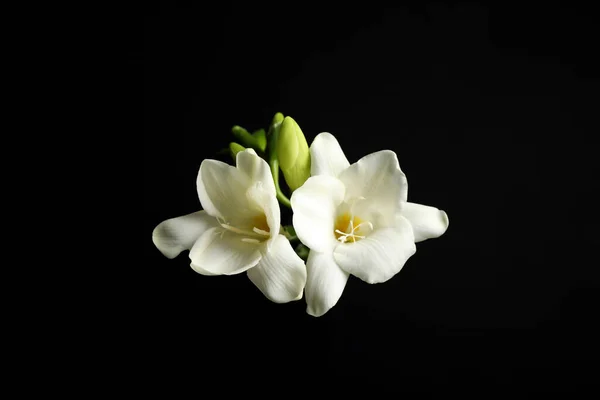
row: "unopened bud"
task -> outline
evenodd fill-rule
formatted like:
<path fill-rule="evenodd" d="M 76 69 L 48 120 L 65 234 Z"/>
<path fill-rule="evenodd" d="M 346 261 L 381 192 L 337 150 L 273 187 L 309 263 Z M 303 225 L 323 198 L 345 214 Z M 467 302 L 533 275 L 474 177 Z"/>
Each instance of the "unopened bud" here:
<path fill-rule="evenodd" d="M 308 144 L 303 133 L 295 120 L 290 117 L 285 117 L 281 126 L 277 143 L 277 157 L 286 182 L 288 186 L 292 191 L 301 186 L 310 176 L 310 153 Z"/>
<path fill-rule="evenodd" d="M 229 145 L 229 147 L 230 153 L 233 159 L 235 160 L 238 153 L 245 150 L 246 148 L 237 143 L 233 142 L 232 141 Z"/>

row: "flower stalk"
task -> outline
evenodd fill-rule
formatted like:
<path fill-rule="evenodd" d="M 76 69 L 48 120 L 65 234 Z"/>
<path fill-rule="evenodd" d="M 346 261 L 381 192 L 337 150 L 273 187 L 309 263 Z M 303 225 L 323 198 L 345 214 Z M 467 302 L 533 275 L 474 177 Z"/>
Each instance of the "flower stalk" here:
<path fill-rule="evenodd" d="M 268 154 L 268 161 L 275 186 L 277 200 L 283 205 L 291 209 L 291 204 L 290 200 L 283 192 L 280 187 L 279 180 L 279 163 L 277 155 L 277 143 L 282 122 L 284 118 L 283 114 L 277 112 L 272 121 L 267 134 L 268 140 L 268 146 L 267 150 Z"/>

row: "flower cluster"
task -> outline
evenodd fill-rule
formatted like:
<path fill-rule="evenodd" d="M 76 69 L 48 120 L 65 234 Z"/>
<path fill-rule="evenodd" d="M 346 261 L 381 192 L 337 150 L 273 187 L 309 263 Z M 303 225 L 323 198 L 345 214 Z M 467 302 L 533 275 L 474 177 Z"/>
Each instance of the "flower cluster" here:
<path fill-rule="evenodd" d="M 370 284 L 385 282 L 398 273 L 416 250 L 415 243 L 440 236 L 446 231 L 449 223 L 446 212 L 433 207 L 408 202 L 407 180 L 393 151 L 383 150 L 365 156 L 351 165 L 333 134 L 325 132 L 318 134 L 309 147 L 303 132 L 294 120 L 277 112 L 267 132 L 259 130 L 251 134 L 239 126 L 232 127 L 232 132 L 240 143 L 232 142 L 228 147 L 236 166 L 208 158 L 202 161 L 196 182 L 199 199 L 203 210 L 161 222 L 153 231 L 152 238 L 158 250 L 168 258 L 173 258 L 188 249 L 192 268 L 201 275 L 231 275 L 246 272 L 249 279 L 269 300 L 281 304 L 306 298 L 307 314 L 320 317 L 338 303 L 350 274 Z M 281 220 L 280 205 L 292 208 L 292 225 L 284 225 Z M 281 172 L 288 190 L 282 190 L 279 182 Z"/>

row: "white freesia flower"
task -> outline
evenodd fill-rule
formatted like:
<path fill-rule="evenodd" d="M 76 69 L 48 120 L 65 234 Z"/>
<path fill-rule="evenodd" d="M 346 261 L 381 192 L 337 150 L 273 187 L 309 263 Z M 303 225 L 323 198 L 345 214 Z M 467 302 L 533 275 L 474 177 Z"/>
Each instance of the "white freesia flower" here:
<path fill-rule="evenodd" d="M 267 298 L 276 303 L 283 303 L 302 298 L 307 275 L 303 260 L 297 255 L 286 237 L 280 233 L 280 210 L 273 181 L 268 164 L 253 151 L 249 149 L 236 154 L 236 168 L 216 160 L 204 160 L 200 167 L 197 180 L 197 188 L 200 201 L 204 210 L 162 222 L 153 230 L 153 242 L 166 257 L 173 258 L 185 250 L 190 250 L 191 267 L 197 272 L 204 275 L 232 275 L 246 271 L 249 278 Z"/>
<path fill-rule="evenodd" d="M 320 133 L 310 146 L 311 160 L 311 177 L 292 194 L 293 224 L 299 238 L 310 250 L 307 262 L 308 276 L 305 291 L 308 314 L 320 317 L 338 302 L 350 273 L 368 283 L 379 283 L 387 281 L 401 270 L 405 263 L 416 251 L 415 242 L 437 237 L 443 234 L 448 226 L 448 218 L 445 212 L 432 207 L 407 202 L 407 179 L 401 170 L 395 152 L 386 150 L 367 155 L 351 166 L 334 136 L 328 133 Z"/>

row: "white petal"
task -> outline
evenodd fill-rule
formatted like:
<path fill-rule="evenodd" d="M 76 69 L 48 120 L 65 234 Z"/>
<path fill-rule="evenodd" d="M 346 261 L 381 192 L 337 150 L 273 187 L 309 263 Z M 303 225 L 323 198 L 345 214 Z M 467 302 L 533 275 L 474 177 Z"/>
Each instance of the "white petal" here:
<path fill-rule="evenodd" d="M 324 132 L 317 135 L 310 146 L 311 162 L 311 176 L 320 175 L 337 176 L 350 165 L 337 140 L 331 133 Z"/>
<path fill-rule="evenodd" d="M 398 210 L 400 201 L 405 201 L 407 194 L 407 180 L 400 168 L 396 154 L 388 149 L 367 155 L 346 169 L 339 175 L 339 179 L 343 182 L 346 188 L 346 201 L 350 202 L 355 199 L 362 197 L 367 199 L 360 204 L 376 207 L 376 211 L 383 216 L 385 220 L 389 221 L 389 226 L 393 225 L 395 214 Z"/>
<path fill-rule="evenodd" d="M 334 258 L 336 262 L 342 269 L 368 283 L 379 283 L 387 281 L 400 271 L 406 262 L 416 251 L 412 229 L 408 220 L 401 216 L 396 217 L 396 226 L 376 230 L 365 238 L 353 243 L 339 244 L 334 251 Z"/>
<path fill-rule="evenodd" d="M 341 269 L 334 260 L 332 252 L 320 253 L 314 251 L 310 251 L 307 261 L 307 281 L 305 291 L 307 306 L 307 314 L 318 317 L 323 315 L 337 303 L 343 292 L 347 282 L 349 274 Z"/>
<path fill-rule="evenodd" d="M 276 303 L 284 303 L 301 299 L 306 282 L 306 270 L 304 262 L 295 252 L 287 238 L 282 235 L 278 235 L 272 238 L 272 244 L 267 248 L 263 246 L 263 255 L 257 266 L 247 271 L 248 277 L 267 298 Z"/>
<path fill-rule="evenodd" d="M 236 168 L 220 161 L 208 159 L 202 162 L 199 171 L 197 179 L 197 188 L 200 201 L 207 213 L 215 217 L 225 217 L 234 219 L 241 218 L 245 218 L 256 211 L 250 209 L 250 205 L 245 193 L 252 184 L 249 177 Z"/>
<path fill-rule="evenodd" d="M 266 161 L 257 155 L 253 149 L 247 149 L 247 150 L 239 152 L 236 157 L 236 161 L 237 169 L 245 175 L 247 176 L 250 182 L 261 182 L 262 186 L 266 192 L 273 196 L 276 196 L 276 192 L 270 168 Z"/>
<path fill-rule="evenodd" d="M 401 213 L 411 224 L 416 242 L 424 241 L 424 240 L 438 237 L 445 233 L 449 225 L 449 220 L 447 215 L 445 212 L 434 207 L 408 202 L 401 205 Z"/>
<path fill-rule="evenodd" d="M 156 226 L 152 233 L 152 238 L 153 242 L 160 252 L 168 258 L 172 259 L 185 250 L 190 250 L 197 240 L 207 229 L 218 226 L 216 219 L 207 214 L 205 211 L 199 211 L 182 216 L 165 220 Z"/>
<path fill-rule="evenodd" d="M 281 223 L 281 215 L 278 201 L 275 195 L 268 192 L 260 182 L 258 182 L 250 188 L 246 194 L 251 203 L 254 203 L 261 211 L 265 215 L 268 226 L 272 236 L 279 234 Z"/>
<path fill-rule="evenodd" d="M 190 251 L 191 267 L 198 272 L 202 273 L 206 272 L 217 275 L 231 275 L 243 272 L 256 265 L 259 261 L 261 257 L 258 244 L 242 241 L 243 236 L 221 228 L 211 228 L 202 234 Z"/>
<path fill-rule="evenodd" d="M 339 204 L 343 201 L 345 189 L 341 181 L 334 177 L 325 175 L 312 176 L 300 187 L 293 192 L 291 199 L 293 214 L 293 225 L 297 235 L 301 242 L 311 249 L 321 252 L 330 251 L 337 243 L 334 232 L 334 223 L 336 210 Z"/>

